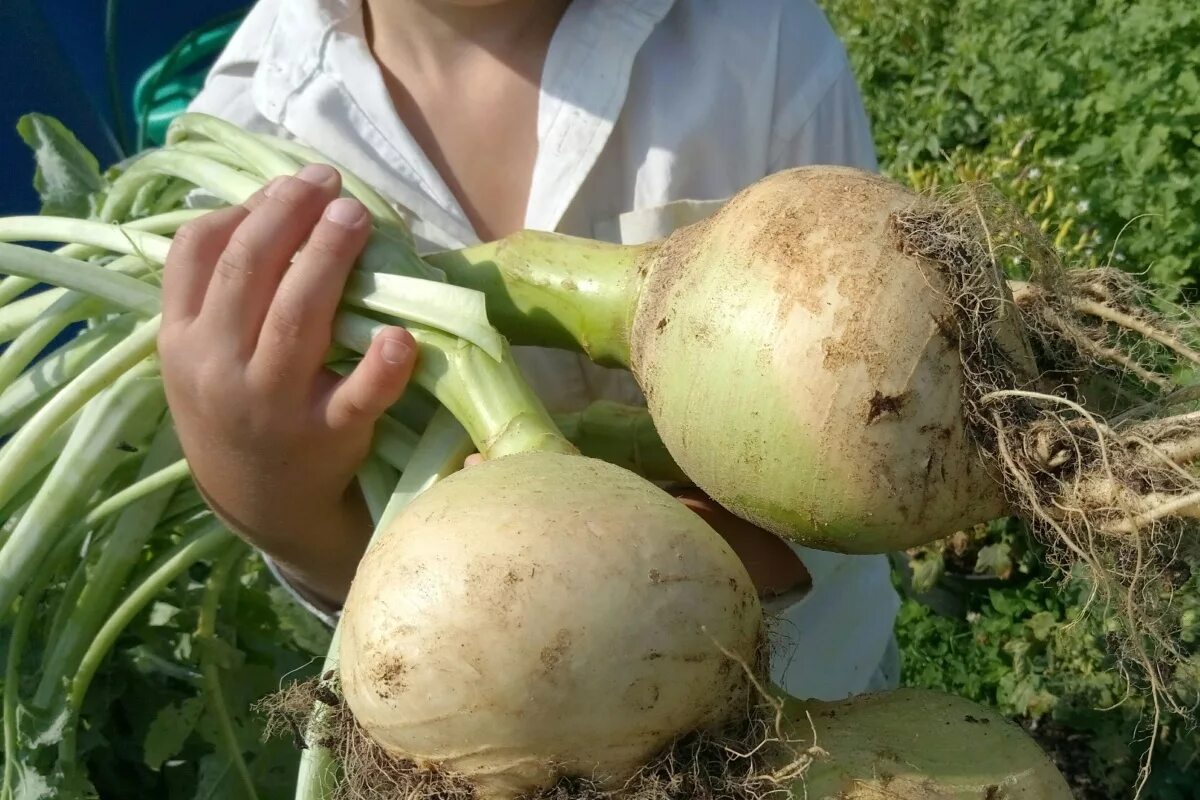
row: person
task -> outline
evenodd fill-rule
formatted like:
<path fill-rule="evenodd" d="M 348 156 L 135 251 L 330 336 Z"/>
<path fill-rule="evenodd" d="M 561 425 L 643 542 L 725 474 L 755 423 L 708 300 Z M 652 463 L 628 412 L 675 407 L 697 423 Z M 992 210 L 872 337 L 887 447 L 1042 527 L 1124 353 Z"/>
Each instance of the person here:
<path fill-rule="evenodd" d="M 405 216 L 422 251 L 460 247 L 529 227 L 631 244 L 655 239 L 714 210 L 723 200 L 768 173 L 812 162 L 877 169 L 869 125 L 844 49 L 812 0 L 258 0 L 190 106 L 244 127 L 300 140 L 373 185 Z M 403 328 L 385 329 L 351 375 L 341 378 L 323 369 L 333 309 L 370 224 L 358 201 L 339 197 L 340 177 L 332 167 L 308 166 L 296 176 L 278 178 L 245 204 L 209 214 L 179 232 L 165 268 L 160 351 L 169 404 L 198 485 L 215 512 L 266 555 L 278 575 L 311 610 L 330 620 L 344 596 L 372 526 L 353 476 L 369 445 L 374 420 L 404 391 L 417 353 Z M 733 516 L 693 488 L 675 493 L 731 543 L 776 619 L 772 680 L 796 696 L 831 700 L 896 685 L 899 664 L 891 629 L 898 607 L 886 557 L 854 557 L 795 547 Z M 643 401 L 629 373 L 597 367 L 575 353 L 516 347 L 517 362 L 551 411 L 575 410 L 596 399 Z"/>

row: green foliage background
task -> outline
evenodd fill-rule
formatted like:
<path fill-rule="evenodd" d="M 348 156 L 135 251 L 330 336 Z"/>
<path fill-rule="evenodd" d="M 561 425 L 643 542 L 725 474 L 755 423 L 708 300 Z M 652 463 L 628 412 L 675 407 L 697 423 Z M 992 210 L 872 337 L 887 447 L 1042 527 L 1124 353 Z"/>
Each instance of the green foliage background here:
<path fill-rule="evenodd" d="M 916 186 L 929 189 L 956 180 L 986 179 L 1033 216 L 1062 250 L 1079 263 L 1111 263 L 1141 274 L 1166 294 L 1194 299 L 1200 274 L 1200 4 L 1192 0 L 823 0 L 823 6 L 847 46 L 868 107 L 885 171 Z M 942 598 L 937 612 L 925 602 L 906 598 L 897 629 L 905 658 L 904 683 L 947 690 L 995 706 L 1024 722 L 1057 758 L 1081 798 L 1130 798 L 1147 733 L 1145 704 L 1126 698 L 1128 684 L 1113 662 L 1102 622 L 1080 614 L 1086 599 L 1076 585 L 1063 586 L 1039 564 L 1037 547 L 1017 525 L 991 526 L 913 554 L 914 583 Z M 1157 742 L 1153 776 L 1143 796 L 1165 800 L 1200 798 L 1200 736 L 1178 719 L 1170 719 Z M 1200 583 L 1187 575 L 1173 591 L 1184 608 L 1182 639 L 1195 647 L 1200 617 Z M 1194 705 L 1200 684 L 1200 656 L 1172 675 L 1177 698 Z"/>

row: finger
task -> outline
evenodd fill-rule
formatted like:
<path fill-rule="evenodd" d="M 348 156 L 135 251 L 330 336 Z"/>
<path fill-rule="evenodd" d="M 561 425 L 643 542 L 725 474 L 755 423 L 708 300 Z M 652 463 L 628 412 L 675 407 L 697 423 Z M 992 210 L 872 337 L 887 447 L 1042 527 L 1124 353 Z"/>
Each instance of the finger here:
<path fill-rule="evenodd" d="M 340 188 L 340 179 L 336 171 L 323 165 L 313 165 L 263 191 L 267 198 L 251 212 L 231 236 L 214 269 L 199 317 L 213 340 L 236 352 L 249 354 L 256 344 L 260 327 L 282 275 L 319 218 L 324 208 L 337 194 Z"/>
<path fill-rule="evenodd" d="M 333 430 L 347 430 L 362 425 L 370 426 L 401 396 L 410 379 L 416 362 L 417 348 L 411 334 L 402 328 L 385 328 L 376 336 L 362 360 L 352 372 L 335 385 L 324 405 L 325 422 Z"/>
<path fill-rule="evenodd" d="M 162 305 L 163 327 L 189 321 L 199 313 L 215 266 L 235 230 L 247 217 L 248 211 L 239 205 L 215 210 L 185 224 L 176 232 L 164 263 L 161 301 Z"/>
<path fill-rule="evenodd" d="M 321 367 L 332 337 L 333 320 L 349 273 L 368 238 L 371 228 L 369 214 L 363 205 L 352 198 L 339 198 L 330 203 L 295 261 L 283 276 L 265 317 L 250 365 L 251 373 L 261 382 L 294 386 L 297 378 L 311 380 Z"/>
<path fill-rule="evenodd" d="M 475 453 L 466 457 L 464 461 L 464 467 L 469 467 L 476 466 L 485 462 L 485 459 L 483 455 L 479 453 Z"/>
<path fill-rule="evenodd" d="M 266 202 L 268 198 L 276 189 L 279 184 L 288 178 L 288 176 L 278 176 L 268 181 L 248 198 L 239 205 L 252 211 Z"/>

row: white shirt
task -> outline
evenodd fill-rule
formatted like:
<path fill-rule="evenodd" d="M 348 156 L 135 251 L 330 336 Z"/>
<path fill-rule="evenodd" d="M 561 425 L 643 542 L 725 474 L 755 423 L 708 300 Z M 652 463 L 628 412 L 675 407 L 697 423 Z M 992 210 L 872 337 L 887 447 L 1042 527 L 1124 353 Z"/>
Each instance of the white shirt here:
<path fill-rule="evenodd" d="M 538 112 L 538 148 L 524 227 L 634 244 L 657 238 L 710 212 L 724 199 L 771 172 L 810 162 L 877 168 L 869 127 L 843 48 L 812 0 L 573 0 L 553 36 L 544 65 Z M 288 136 L 313 146 L 375 187 L 405 213 L 420 244 L 429 250 L 460 247 L 479 242 L 466 214 L 397 115 L 363 34 L 361 0 L 259 0 L 220 58 L 191 108 L 225 118 L 248 129 Z M 885 557 L 846 556 L 795 547 L 814 581 L 804 598 L 778 609 L 773 679 L 794 696 L 836 699 L 894 683 L 896 667 L 892 628 L 898 604 Z M 629 373 L 597 367 L 575 353 L 519 347 L 517 359 L 550 411 L 575 410 L 598 398 L 641 403 L 641 396 Z"/>

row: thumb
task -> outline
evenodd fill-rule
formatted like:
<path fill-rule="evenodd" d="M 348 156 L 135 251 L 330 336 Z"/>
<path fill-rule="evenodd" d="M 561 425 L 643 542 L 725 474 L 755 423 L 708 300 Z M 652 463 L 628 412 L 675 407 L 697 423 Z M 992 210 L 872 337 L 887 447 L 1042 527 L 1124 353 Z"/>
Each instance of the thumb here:
<path fill-rule="evenodd" d="M 402 395 L 412 375 L 417 356 L 417 346 L 411 334 L 403 328 L 393 327 L 385 329 L 375 336 L 370 347 L 354 370 L 335 384 L 326 406 L 326 421 L 330 428 L 341 430 L 372 424 Z"/>

